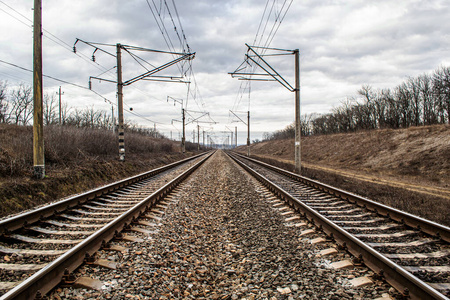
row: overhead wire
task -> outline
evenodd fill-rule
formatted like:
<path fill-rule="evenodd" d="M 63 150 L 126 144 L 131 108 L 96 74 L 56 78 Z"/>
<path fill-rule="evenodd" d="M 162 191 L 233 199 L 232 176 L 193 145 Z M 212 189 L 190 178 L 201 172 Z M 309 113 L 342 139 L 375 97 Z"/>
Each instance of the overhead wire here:
<path fill-rule="evenodd" d="M 44 32 L 43 36 L 56 44 L 69 51 L 73 53 L 72 46 L 71 46 L 61 39 L 44 28 L 42 28 L 43 34 Z M 32 28 L 33 21 L 3 1 L 0 0 L 0 3 L 4 4 L 5 6 L 30 23 L 28 23 L 28 24 L 22 20 L 0 8 L 0 10 L 1 10 L 10 16 L 26 26 L 30 28 Z M 92 64 L 97 68 L 99 69 L 106 70 L 107 68 L 95 62 L 94 62 L 88 57 L 82 54 L 81 55 L 76 53 L 75 53 L 77 56 L 86 61 Z"/>
<path fill-rule="evenodd" d="M 189 53 L 191 50 L 187 41 L 185 33 L 181 23 L 177 8 L 174 0 L 172 0 L 172 6 L 178 22 L 181 33 L 178 30 L 177 25 L 173 17 L 175 15 L 171 12 L 171 8 L 169 4 L 166 0 L 160 0 L 159 10 L 154 0 L 146 0 L 148 6 L 153 16 L 169 50 L 175 51 L 175 46 L 166 27 L 162 12 L 166 10 L 181 47 L 181 51 L 185 52 L 187 50 Z M 201 96 L 198 84 L 193 71 L 192 61 L 184 61 L 181 65 L 177 64 L 179 70 L 181 75 L 186 78 L 186 84 L 187 88 L 186 99 L 184 103 L 185 108 L 189 105 L 189 98 L 191 97 L 199 108 L 204 111 L 205 109 L 205 104 Z M 187 63 L 188 67 L 186 71 L 184 68 Z"/>
<path fill-rule="evenodd" d="M 293 0 L 291 0 L 287 6 L 286 5 L 289 0 L 284 0 L 280 9 L 277 0 L 272 0 L 269 11 L 268 11 L 270 0 L 267 0 L 258 27 L 253 43 L 253 45 L 263 48 L 261 52 L 265 54 L 267 50 L 274 38 L 290 7 L 291 7 Z M 243 99 L 244 94 L 248 92 L 248 108 L 250 111 L 250 104 L 251 84 L 250 80 L 245 80 L 247 81 L 241 82 L 238 92 L 238 94 L 233 105 L 233 110 L 237 110 Z M 255 73 L 258 64 L 248 64 L 244 69 L 250 68 L 249 73 Z M 266 34 L 267 27 L 271 18 L 274 16 L 274 20 L 270 30 L 268 34 Z M 244 62 L 249 62 L 245 60 Z M 256 60 L 259 61 L 259 58 Z"/>
<path fill-rule="evenodd" d="M 185 46 L 189 52 L 190 48 L 188 44 L 174 0 L 171 1 L 176 15 L 179 26 L 181 30 L 181 36 L 178 30 L 170 10 L 169 5 L 166 0 L 164 0 L 164 4 L 160 1 L 159 10 L 154 0 L 152 0 L 156 14 L 154 12 L 149 0 L 146 1 L 156 21 L 159 28 L 170 51 L 176 52 L 174 46 L 167 29 L 164 24 L 162 13 L 165 6 L 170 17 L 176 33 L 180 42 L 180 46 L 184 52 L 186 51 Z M 12 14 L 1 8 L 0 9 L 2 11 L 31 29 L 33 21 L 4 2 L 0 0 L 0 3 L 4 4 L 9 9 L 25 20 L 22 20 Z M 72 46 L 47 30 L 43 28 L 44 36 L 45 37 L 72 53 L 74 52 Z M 82 53 L 74 53 L 80 58 L 92 64 L 97 68 L 101 69 L 102 74 L 108 73 L 109 76 L 114 77 L 115 73 L 110 72 L 113 68 L 109 69 L 92 60 L 87 56 Z M 134 54 L 129 52 L 132 58 L 143 67 L 147 69 L 139 60 L 153 67 L 154 67 L 151 63 Z M 80 85 L 76 84 L 50 76 L 44 75 L 48 78 L 64 83 L 78 87 L 87 88 Z M 136 87 L 133 87 L 141 93 L 161 101 L 163 101 L 143 91 Z M 181 74 L 181 76 L 185 76 L 187 72 L 183 72 L 184 67 L 177 64 Z M 115 46 L 115 45 L 100 43 L 91 43 L 95 45 L 100 45 Z M 198 93 L 198 86 L 194 76 L 196 94 Z M 97 93 L 101 97 L 105 99 L 104 97 Z M 93 89 L 92 92 L 96 93 Z M 203 101 L 202 104 L 204 106 Z"/>

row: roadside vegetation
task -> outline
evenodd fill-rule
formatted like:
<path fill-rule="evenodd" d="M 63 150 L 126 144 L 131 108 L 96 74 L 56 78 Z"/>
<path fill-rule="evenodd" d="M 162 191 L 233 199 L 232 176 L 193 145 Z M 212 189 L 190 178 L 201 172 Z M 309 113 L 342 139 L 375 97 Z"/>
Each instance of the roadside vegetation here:
<path fill-rule="evenodd" d="M 162 137 L 153 137 L 150 133 L 128 131 L 125 140 L 127 153 L 125 162 L 118 162 L 118 137 L 112 131 L 102 128 L 50 125 L 44 127 L 46 171 L 46 177 L 43 181 L 31 179 L 33 162 L 32 143 L 32 127 L 12 124 L 0 124 L 0 199 L 0 216 L 18 212 L 51 201 L 80 192 L 149 170 L 192 155 L 196 145 L 190 143 L 186 143 L 187 153 L 181 154 L 179 142 L 175 142 Z"/>
<path fill-rule="evenodd" d="M 423 74 L 415 78 L 411 77 L 399 85 L 391 89 L 376 89 L 364 84 L 358 92 L 358 96 L 347 99 L 327 114 L 311 114 L 301 116 L 302 140 L 302 175 L 315 179 L 364 196 L 374 200 L 446 225 L 450 225 L 450 213 L 448 209 L 450 202 L 450 67 L 441 67 L 430 74 Z M 251 146 L 251 153 L 258 158 L 289 170 L 294 170 L 294 149 L 295 127 L 291 124 L 285 128 L 271 133 L 264 133 L 262 141 L 255 141 Z M 237 150 L 246 153 L 246 146 Z"/>
<path fill-rule="evenodd" d="M 82 109 L 74 109 L 62 104 L 60 121 L 58 104 L 54 96 L 44 95 L 44 124 L 45 164 L 46 178 L 42 180 L 32 180 L 33 154 L 32 150 L 33 130 L 31 125 L 33 108 L 32 88 L 23 84 L 10 88 L 6 82 L 0 82 L 0 216 L 18 212 L 54 200 L 100 186 L 119 179 L 137 174 L 192 155 L 198 146 L 187 142 L 185 154 L 180 153 L 180 143 L 168 139 L 153 128 L 144 128 L 131 123 L 125 125 L 126 162 L 118 162 L 118 139 L 115 122 L 109 113 L 89 107 Z"/>
<path fill-rule="evenodd" d="M 372 200 L 380 202 L 428 219 L 450 226 L 450 212 L 448 208 L 450 204 L 450 125 L 432 125 L 426 126 L 411 127 L 404 129 L 383 129 L 360 131 L 353 133 L 342 133 L 302 137 L 302 175 L 366 197 Z M 290 171 L 294 171 L 294 138 L 265 141 L 251 145 L 251 152 L 252 156 Z M 237 149 L 243 154 L 247 152 L 246 146 L 242 146 Z"/>

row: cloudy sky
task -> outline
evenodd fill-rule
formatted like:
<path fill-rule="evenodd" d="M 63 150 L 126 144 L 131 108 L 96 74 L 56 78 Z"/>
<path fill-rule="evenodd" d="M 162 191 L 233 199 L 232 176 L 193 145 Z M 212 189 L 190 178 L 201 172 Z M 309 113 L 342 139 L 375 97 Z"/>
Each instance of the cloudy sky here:
<path fill-rule="evenodd" d="M 187 109 L 192 111 L 190 119 L 199 116 L 194 111 L 207 111 L 218 124 L 212 125 L 201 123 L 205 130 L 213 130 L 219 140 L 221 131 L 238 126 L 240 144 L 245 142 L 245 126 L 230 115 L 229 110 L 244 112 L 250 108 L 252 119 L 252 139 L 261 138 L 262 132 L 270 132 L 284 128 L 294 121 L 294 94 L 275 82 L 251 81 L 251 92 L 239 93 L 242 82 L 226 74 L 235 70 L 243 61 L 247 50 L 245 43 L 252 44 L 260 27 L 259 38 L 266 38 L 274 24 L 279 27 L 269 46 L 286 49 L 299 49 L 301 54 L 301 113 L 327 113 L 348 97 L 354 96 L 363 83 L 380 89 L 393 87 L 405 80 L 450 64 L 450 2 L 446 0 L 410 1 L 316 0 L 293 0 L 281 24 L 275 23 L 276 17 L 280 20 L 291 0 L 245 0 L 204 0 L 186 1 L 174 0 L 187 42 L 196 56 L 192 63 L 198 90 L 191 83 L 191 92 L 187 101 Z M 43 64 L 44 74 L 87 88 L 90 75 L 115 80 L 115 69 L 105 72 L 115 66 L 115 58 L 97 51 L 95 55 L 96 62 L 89 61 L 94 49 L 81 43 L 77 43 L 77 55 L 70 51 L 76 39 L 114 45 L 118 43 L 165 51 L 169 50 L 165 40 L 170 38 L 176 50 L 180 51 L 181 47 L 170 16 L 175 20 L 180 35 L 181 29 L 171 0 L 105 0 L 89 1 L 43 0 L 43 7 Z M 155 126 L 167 135 L 177 138 L 181 125 L 172 119 L 180 119 L 181 106 L 173 101 L 167 102 L 167 96 L 186 101 L 187 89 L 186 84 L 141 81 L 124 88 L 125 119 L 147 127 Z M 32 70 L 32 0 L 0 0 L 0 60 Z M 62 86 L 64 102 L 74 109 L 92 108 L 111 111 L 111 103 L 116 103 L 116 88 L 114 84 L 92 80 L 92 88 L 108 101 L 88 90 L 46 78 L 43 90 L 52 95 Z M 31 73 L 0 62 L 0 81 L 7 81 L 11 87 L 21 82 L 32 85 Z M 294 56 L 266 57 L 274 68 L 293 85 Z M 123 60 L 124 79 L 129 79 L 146 71 L 125 52 Z M 174 59 L 173 55 L 142 52 L 134 52 L 156 67 Z M 188 69 L 187 64 L 169 67 L 160 75 L 177 76 Z M 148 4 L 158 9 L 167 31 L 166 35 L 162 34 Z M 190 140 L 194 126 L 190 124 L 187 131 Z M 106 50 L 115 53 L 115 47 L 101 46 Z M 171 15 L 165 7 L 165 2 L 169 6 Z M 131 106 L 135 115 L 128 113 Z M 262 17 L 267 4 L 266 16 Z M 237 113 L 244 119 L 245 114 Z"/>

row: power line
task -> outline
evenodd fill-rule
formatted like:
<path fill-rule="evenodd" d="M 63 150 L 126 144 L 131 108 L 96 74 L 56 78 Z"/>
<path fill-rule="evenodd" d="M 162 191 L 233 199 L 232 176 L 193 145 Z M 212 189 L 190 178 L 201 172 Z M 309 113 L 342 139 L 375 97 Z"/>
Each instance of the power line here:
<path fill-rule="evenodd" d="M 175 47 L 170 36 L 165 24 L 162 12 L 166 10 L 169 17 L 176 35 L 180 43 L 181 51 L 185 52 L 184 46 L 186 45 L 187 50 L 191 51 L 183 28 L 181 22 L 176 5 L 174 0 L 172 0 L 172 4 L 181 31 L 181 35 L 177 28 L 171 9 L 166 0 L 160 0 L 159 5 L 160 3 L 159 10 L 154 0 L 150 4 L 150 0 L 146 0 L 148 6 L 154 18 L 167 46 L 170 51 L 175 51 Z M 197 105 L 201 110 L 205 110 L 205 104 L 201 96 L 199 88 L 193 70 L 191 61 L 183 62 L 182 66 L 177 65 L 182 76 L 185 77 L 187 82 L 192 82 L 193 88 L 190 83 L 187 83 L 187 95 L 185 105 L 188 106 L 190 95 Z M 190 66 L 184 72 L 184 66 L 186 63 Z"/>
<path fill-rule="evenodd" d="M 44 36 L 46 38 L 65 49 L 66 50 L 72 52 L 72 46 L 71 46 L 67 43 L 49 31 L 44 28 L 42 28 L 43 32 L 45 33 Z M 12 17 L 21 23 L 30 28 L 32 28 L 32 20 L 22 14 L 7 4 L 3 1 L 0 0 L 0 3 L 4 4 L 5 6 L 29 22 L 28 24 L 16 17 L 11 14 L 0 8 L 0 10 L 4 12 Z M 97 63 L 92 61 L 91 59 L 86 56 L 76 54 L 78 57 L 94 65 L 96 68 L 106 70 L 106 68 Z"/>
<path fill-rule="evenodd" d="M 272 4 L 270 7 L 269 12 L 267 12 L 269 5 L 270 0 L 267 0 L 258 28 L 257 32 L 255 36 L 254 41 L 255 46 L 263 48 L 262 54 L 265 54 L 267 50 L 274 38 L 290 7 L 291 7 L 293 0 L 290 0 L 289 4 L 287 4 L 289 0 L 285 0 L 282 4 L 280 9 L 275 5 L 279 2 L 277 0 L 273 0 Z M 244 95 L 248 90 L 249 96 L 249 102 L 248 106 L 250 107 L 250 99 L 251 85 L 250 81 L 245 81 L 245 83 L 241 83 L 238 92 L 238 94 L 233 106 L 233 109 L 237 109 L 242 101 Z M 247 59 L 244 62 L 245 66 L 243 69 L 249 68 L 252 70 L 247 73 L 254 73 L 257 67 L 260 60 L 257 57 L 256 63 L 250 64 Z M 270 20 L 272 16 L 274 16 L 274 20 L 270 30 L 266 36 L 266 30 Z M 265 37 L 265 43 L 262 42 Z M 264 27 L 262 25 L 264 21 Z"/>
<path fill-rule="evenodd" d="M 111 105 L 117 106 L 118 105 L 114 102 L 106 98 L 105 97 L 94 90 L 88 88 L 80 85 L 78 84 L 72 83 L 65 80 L 59 79 L 52 76 L 47 75 L 43 75 L 43 77 L 45 77 L 54 80 L 80 88 L 87 90 L 95 94 L 103 99 L 103 100 Z M 125 111 L 140 118 L 155 124 L 163 125 L 166 123 L 157 122 L 146 117 L 138 113 L 137 113 L 130 110 L 129 111 Z M 28 72 L 33 72 L 32 70 L 19 66 L 15 64 L 0 60 L 0 62 Z M 128 104 L 126 106 L 130 107 Z"/>

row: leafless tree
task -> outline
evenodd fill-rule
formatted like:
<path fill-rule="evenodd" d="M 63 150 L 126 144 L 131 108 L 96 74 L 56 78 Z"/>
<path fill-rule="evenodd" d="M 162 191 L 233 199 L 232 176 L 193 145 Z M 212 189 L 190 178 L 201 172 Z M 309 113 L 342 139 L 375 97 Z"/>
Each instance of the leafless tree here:
<path fill-rule="evenodd" d="M 50 97 L 48 94 L 45 94 L 43 104 L 44 125 L 49 125 L 58 123 L 57 108 L 58 104 L 57 103 L 56 97 L 52 94 Z"/>
<path fill-rule="evenodd" d="M 450 125 L 450 67 L 441 67 L 435 71 L 433 75 L 433 84 L 434 92 L 438 100 L 438 105 L 439 109 L 442 113 L 440 117 L 441 123 L 445 123 L 445 117 Z"/>
<path fill-rule="evenodd" d="M 14 124 L 27 125 L 32 118 L 33 110 L 33 105 L 32 88 L 21 83 L 18 88 L 12 91 L 11 96 L 11 108 L 10 112 L 11 118 Z"/>
<path fill-rule="evenodd" d="M 71 108 L 70 108 L 66 102 L 62 102 L 61 105 L 61 119 L 62 125 L 65 125 L 69 118 Z"/>
<path fill-rule="evenodd" d="M 7 83 L 5 82 L 0 82 L 0 123 L 8 123 L 9 119 L 8 109 L 7 94 Z"/>

